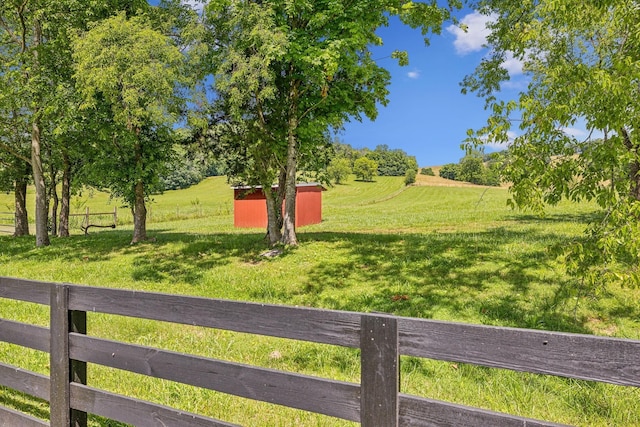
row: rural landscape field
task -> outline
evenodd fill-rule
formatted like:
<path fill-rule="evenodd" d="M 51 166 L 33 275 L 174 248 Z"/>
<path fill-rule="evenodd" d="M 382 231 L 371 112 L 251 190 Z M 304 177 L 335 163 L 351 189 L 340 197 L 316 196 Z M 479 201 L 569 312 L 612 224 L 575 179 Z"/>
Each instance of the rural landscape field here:
<path fill-rule="evenodd" d="M 117 229 L 91 230 L 87 236 L 74 224 L 71 238 L 53 238 L 49 247 L 34 248 L 33 237 L 14 238 L 7 234 L 0 235 L 0 276 L 227 299 L 365 312 L 380 312 L 431 319 L 640 339 L 640 290 L 612 286 L 595 294 L 580 291 L 579 281 L 564 274 L 558 249 L 580 238 L 587 223 L 598 218 L 595 205 L 564 203 L 550 209 L 544 218 L 507 208 L 508 189 L 455 184 L 441 178 L 419 176 L 416 185 L 405 187 L 402 177 L 377 177 L 374 182 L 348 181 L 323 192 L 323 223 L 298 229 L 300 244 L 273 258 L 265 257 L 264 230 L 233 228 L 233 193 L 223 176 L 210 178 L 191 188 L 157 195 L 149 206 L 149 241 L 131 246 L 132 219 L 129 211 L 99 192 L 86 191 L 72 198 L 72 212 L 109 212 L 118 207 Z M 421 359 L 401 359 L 401 392 L 535 418 L 581 426 L 640 426 L 639 389 Z M 247 338 L 242 334 L 128 319 L 88 313 L 88 327 L 91 335 L 272 368 L 356 382 L 360 371 L 358 353 L 354 350 L 269 338 Z M 90 365 L 88 382 L 112 391 L 244 425 L 285 426 L 343 426 L 348 422 Z M 0 346 L 0 360 L 47 375 L 49 355 L 5 344 Z M 44 325 L 49 323 L 47 307 L 1 300 L 0 317 Z M 6 390 L 0 390 L 0 403 L 46 419 L 49 404 Z M 0 211 L 11 209 L 12 195 L 1 194 Z M 90 417 L 90 426 L 122 426 L 117 423 Z M 109 216 L 94 218 L 97 223 L 109 224 Z"/>

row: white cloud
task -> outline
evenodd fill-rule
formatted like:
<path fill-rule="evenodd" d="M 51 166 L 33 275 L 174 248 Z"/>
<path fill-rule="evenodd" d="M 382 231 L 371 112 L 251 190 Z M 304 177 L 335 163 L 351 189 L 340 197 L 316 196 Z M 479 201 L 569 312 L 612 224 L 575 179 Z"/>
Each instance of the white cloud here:
<path fill-rule="evenodd" d="M 491 32 L 486 26 L 495 18 L 492 16 L 483 15 L 478 12 L 474 12 L 463 17 L 459 26 L 450 25 L 446 30 L 455 36 L 454 45 L 457 54 L 464 56 L 470 53 L 481 51 L 486 48 L 487 38 Z M 513 77 L 517 75 L 523 74 L 523 62 L 515 57 L 509 52 L 502 66 L 508 71 L 509 75 Z"/>
<path fill-rule="evenodd" d="M 199 0 L 182 0 L 183 4 L 189 5 L 190 6 L 195 10 L 200 13 L 201 13 L 203 9 L 206 2 L 207 1 Z"/>
<path fill-rule="evenodd" d="M 560 129 L 560 130 L 567 135 L 578 139 L 587 137 L 589 133 L 585 130 L 577 128 L 568 127 L 564 127 Z"/>
<path fill-rule="evenodd" d="M 518 78 L 520 79 L 510 80 L 502 82 L 501 87 L 505 89 L 521 91 L 526 89 L 528 85 L 529 80 L 524 78 Z"/>
<path fill-rule="evenodd" d="M 418 79 L 420 76 L 420 71 L 416 70 L 415 70 L 407 73 L 407 76 L 411 79 Z"/>
<path fill-rule="evenodd" d="M 492 149 L 498 151 L 507 149 L 518 135 L 514 132 L 513 131 L 509 131 L 508 130 L 507 135 L 509 139 L 506 143 L 500 142 L 485 140 L 484 146 Z"/>
<path fill-rule="evenodd" d="M 508 72 L 511 77 L 515 76 L 523 73 L 523 62 L 519 59 L 514 58 L 512 53 L 508 52 L 506 60 L 504 61 L 502 65 Z"/>
<path fill-rule="evenodd" d="M 455 36 L 454 45 L 457 53 L 461 55 L 465 55 L 473 52 L 480 51 L 485 47 L 487 36 L 491 33 L 486 24 L 491 21 L 492 17 L 475 12 L 465 16 L 460 22 L 461 26 L 451 25 L 447 27 L 447 31 Z"/>

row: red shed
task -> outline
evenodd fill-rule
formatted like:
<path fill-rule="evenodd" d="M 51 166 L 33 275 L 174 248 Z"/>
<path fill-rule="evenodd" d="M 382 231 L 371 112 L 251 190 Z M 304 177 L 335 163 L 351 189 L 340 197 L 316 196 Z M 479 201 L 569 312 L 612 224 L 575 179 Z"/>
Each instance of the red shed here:
<path fill-rule="evenodd" d="M 234 187 L 234 226 L 240 228 L 266 228 L 267 222 L 266 199 L 261 187 Z M 320 223 L 322 220 L 322 191 L 326 190 L 320 183 L 303 183 L 296 186 L 296 203 L 295 222 L 296 227 Z"/>

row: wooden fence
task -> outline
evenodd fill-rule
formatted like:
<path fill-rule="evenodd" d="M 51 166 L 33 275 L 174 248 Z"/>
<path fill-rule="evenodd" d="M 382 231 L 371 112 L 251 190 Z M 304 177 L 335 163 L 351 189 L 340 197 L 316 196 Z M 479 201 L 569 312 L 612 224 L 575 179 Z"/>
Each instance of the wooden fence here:
<path fill-rule="evenodd" d="M 639 387 L 640 383 L 640 341 L 564 333 L 462 324 L 384 315 L 300 308 L 31 281 L 0 277 L 0 297 L 50 305 L 50 329 L 0 318 L 0 340 L 50 353 L 50 377 L 45 376 L 0 362 L 0 385 L 50 401 L 50 424 L 20 412 L 0 406 L 0 420 L 11 426 L 85 426 L 88 413 L 139 426 L 228 426 L 232 424 L 100 390 L 86 384 L 86 365 L 92 363 L 321 414 L 361 423 L 364 427 L 421 426 L 551 426 L 556 424 L 403 394 L 399 389 L 399 363 L 401 355 L 405 355 Z M 86 336 L 86 312 L 97 312 L 356 348 L 361 350 L 361 382 L 356 384 L 256 367 Z"/>
<path fill-rule="evenodd" d="M 70 219 L 76 217 L 82 217 L 82 222 L 80 226 L 81 229 L 86 235 L 91 227 L 104 228 L 116 228 L 117 224 L 117 208 L 114 207 L 113 212 L 104 212 L 90 213 L 90 208 L 86 206 L 85 213 L 69 214 Z M 112 217 L 112 221 L 107 225 L 103 224 L 92 224 L 90 220 L 90 216 L 107 216 Z"/>
<path fill-rule="evenodd" d="M 82 218 L 80 228 L 86 235 L 91 227 L 102 228 L 116 228 L 117 224 L 117 207 L 111 212 L 101 212 L 91 213 L 88 206 L 86 207 L 85 212 L 81 213 L 69 214 L 70 219 L 78 217 Z M 0 233 L 14 233 L 15 227 L 15 212 L 0 212 Z M 108 216 L 110 219 L 109 224 L 92 224 L 90 220 L 91 216 Z"/>

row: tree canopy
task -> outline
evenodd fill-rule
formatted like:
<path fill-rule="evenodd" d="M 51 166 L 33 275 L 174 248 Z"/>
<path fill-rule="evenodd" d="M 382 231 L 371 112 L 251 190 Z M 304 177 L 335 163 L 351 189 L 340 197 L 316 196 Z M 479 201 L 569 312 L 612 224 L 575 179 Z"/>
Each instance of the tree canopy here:
<path fill-rule="evenodd" d="M 413 170 L 417 172 L 418 168 L 417 160 L 414 156 L 410 156 L 404 151 L 400 149 L 390 149 L 388 145 L 378 145 L 373 151 L 367 153 L 366 155 L 378 163 L 378 169 L 377 174 L 381 176 L 404 176 L 407 170 Z"/>
<path fill-rule="evenodd" d="M 565 254 L 565 261 L 570 271 L 580 275 L 583 284 L 594 287 L 603 282 L 614 280 L 629 284 L 640 284 L 640 158 L 639 109 L 640 89 L 640 8 L 635 0 L 600 1 L 596 2 L 544 0 L 533 2 L 506 2 L 499 0 L 485 0 L 477 3 L 476 7 L 491 18 L 491 34 L 487 40 L 492 53 L 482 61 L 475 74 L 465 79 L 465 90 L 471 90 L 486 98 L 488 107 L 492 113 L 486 127 L 471 135 L 477 144 L 487 141 L 510 143 L 508 158 L 503 171 L 506 180 L 512 182 L 512 203 L 542 213 L 546 205 L 556 203 L 563 199 L 595 201 L 603 210 L 603 216 L 590 227 L 584 240 L 577 242 Z M 510 56 L 521 62 L 530 84 L 514 102 L 502 102 L 497 97 L 500 85 L 510 77 L 502 64 Z M 591 133 L 577 137 L 570 129 L 583 122 Z M 510 141 L 513 129 L 521 135 Z"/>
<path fill-rule="evenodd" d="M 153 189 L 153 184 L 157 183 L 159 170 L 163 167 L 172 147 L 170 139 L 171 127 L 176 121 L 185 100 L 180 91 L 183 75 L 184 57 L 169 37 L 152 28 L 144 17 L 127 17 L 123 12 L 102 21 L 74 40 L 75 77 L 78 88 L 85 101 L 82 107 L 86 109 L 95 109 L 100 102 L 109 106 L 114 126 L 109 128 L 108 148 L 100 150 L 101 155 L 97 156 L 106 167 L 97 176 L 97 181 L 105 185 L 129 204 L 134 214 L 133 243 L 146 239 L 146 214 L 145 199 Z"/>
<path fill-rule="evenodd" d="M 377 174 L 378 167 L 378 163 L 374 160 L 367 157 L 361 157 L 354 162 L 353 173 L 360 179 L 364 181 L 373 181 L 373 179 Z"/>

